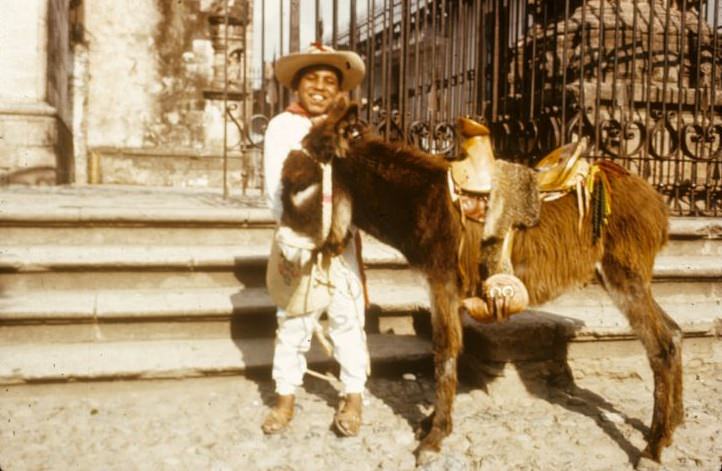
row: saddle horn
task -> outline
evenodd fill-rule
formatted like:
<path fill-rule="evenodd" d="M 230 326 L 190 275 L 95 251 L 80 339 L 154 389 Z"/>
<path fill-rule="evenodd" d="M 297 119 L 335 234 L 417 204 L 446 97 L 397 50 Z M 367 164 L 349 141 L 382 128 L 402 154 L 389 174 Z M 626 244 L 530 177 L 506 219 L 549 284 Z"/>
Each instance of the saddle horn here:
<path fill-rule="evenodd" d="M 490 132 L 488 128 L 484 125 L 469 118 L 461 116 L 457 120 L 457 128 L 461 136 L 465 138 L 472 138 L 478 136 L 489 136 Z"/>
<path fill-rule="evenodd" d="M 492 180 L 495 164 L 489 129 L 482 124 L 468 118 L 460 117 L 457 121 L 457 128 L 459 133 L 463 138 L 459 148 L 465 153 L 462 159 L 451 164 L 451 172 L 453 180 L 460 189 L 473 193 L 488 193 L 492 186 Z"/>

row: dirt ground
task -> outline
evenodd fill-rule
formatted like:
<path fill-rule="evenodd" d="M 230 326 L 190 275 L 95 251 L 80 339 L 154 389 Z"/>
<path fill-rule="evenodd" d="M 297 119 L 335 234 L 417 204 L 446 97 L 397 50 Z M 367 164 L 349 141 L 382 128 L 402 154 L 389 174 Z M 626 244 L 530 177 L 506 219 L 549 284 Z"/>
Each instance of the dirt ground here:
<path fill-rule="evenodd" d="M 427 372 L 375 376 L 369 383 L 362 432 L 355 438 L 339 438 L 329 429 L 337 398 L 334 389 L 324 381 L 310 378 L 299 396 L 296 418 L 287 432 L 266 438 L 258 428 L 273 394 L 270 378 L 229 377 L 171 381 L 139 381 L 4 387 L 0 392 L 0 464 L 3 471 L 30 470 L 373 470 L 402 470 L 414 468 L 415 424 L 428 411 L 434 388 Z M 528 394 L 523 387 L 487 392 L 462 384 L 456 401 L 454 433 L 445 441 L 440 458 L 424 468 L 430 470 L 631 470 L 644 444 L 643 437 L 652 412 L 652 384 L 637 377 L 619 379 L 590 376 L 578 379 L 573 390 L 546 388 L 544 393 Z M 722 460 L 722 365 L 685 372 L 686 422 L 676 432 L 674 445 L 664 452 L 662 469 L 719 471 Z"/>

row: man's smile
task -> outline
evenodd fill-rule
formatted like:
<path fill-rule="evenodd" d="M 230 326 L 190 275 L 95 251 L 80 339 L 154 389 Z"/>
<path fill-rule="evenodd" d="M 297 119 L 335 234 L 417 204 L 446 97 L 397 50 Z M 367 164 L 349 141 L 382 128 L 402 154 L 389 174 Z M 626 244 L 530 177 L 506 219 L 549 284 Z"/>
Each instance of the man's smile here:
<path fill-rule="evenodd" d="M 309 71 L 300 78 L 297 90 L 299 102 L 304 109 L 312 116 L 317 116 L 326 112 L 328 108 L 339 91 L 339 82 L 337 74 L 332 70 L 322 68 L 318 68 Z"/>

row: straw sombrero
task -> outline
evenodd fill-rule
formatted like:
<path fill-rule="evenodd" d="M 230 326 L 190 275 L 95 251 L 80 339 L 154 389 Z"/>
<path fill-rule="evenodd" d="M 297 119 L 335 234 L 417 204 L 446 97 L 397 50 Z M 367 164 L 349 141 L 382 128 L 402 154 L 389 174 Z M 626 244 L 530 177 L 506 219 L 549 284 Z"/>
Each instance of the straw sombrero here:
<path fill-rule="evenodd" d="M 310 66 L 323 65 L 330 66 L 338 69 L 342 76 L 341 90 L 345 91 L 352 90 L 362 81 L 365 73 L 365 64 L 358 54 L 352 51 L 337 51 L 329 46 L 325 46 L 319 43 L 314 43 L 304 52 L 296 52 L 279 58 L 275 66 L 275 74 L 278 81 L 286 87 L 291 88 L 294 77 L 302 69 Z"/>

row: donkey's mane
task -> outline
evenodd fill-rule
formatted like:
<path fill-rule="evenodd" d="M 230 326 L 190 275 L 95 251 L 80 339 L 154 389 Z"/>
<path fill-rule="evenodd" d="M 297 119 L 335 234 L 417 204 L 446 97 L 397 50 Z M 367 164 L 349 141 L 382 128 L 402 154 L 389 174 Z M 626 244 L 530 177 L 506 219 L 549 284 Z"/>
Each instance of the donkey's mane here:
<path fill-rule="evenodd" d="M 448 162 L 442 157 L 426 153 L 417 148 L 407 144 L 386 142 L 379 136 L 367 136 L 360 142 L 353 145 L 351 150 L 350 157 L 359 163 L 367 167 L 376 174 L 389 180 L 409 179 L 406 183 L 413 184 L 420 178 L 419 183 L 428 182 L 428 178 L 432 176 L 444 176 L 449 167 Z"/>

